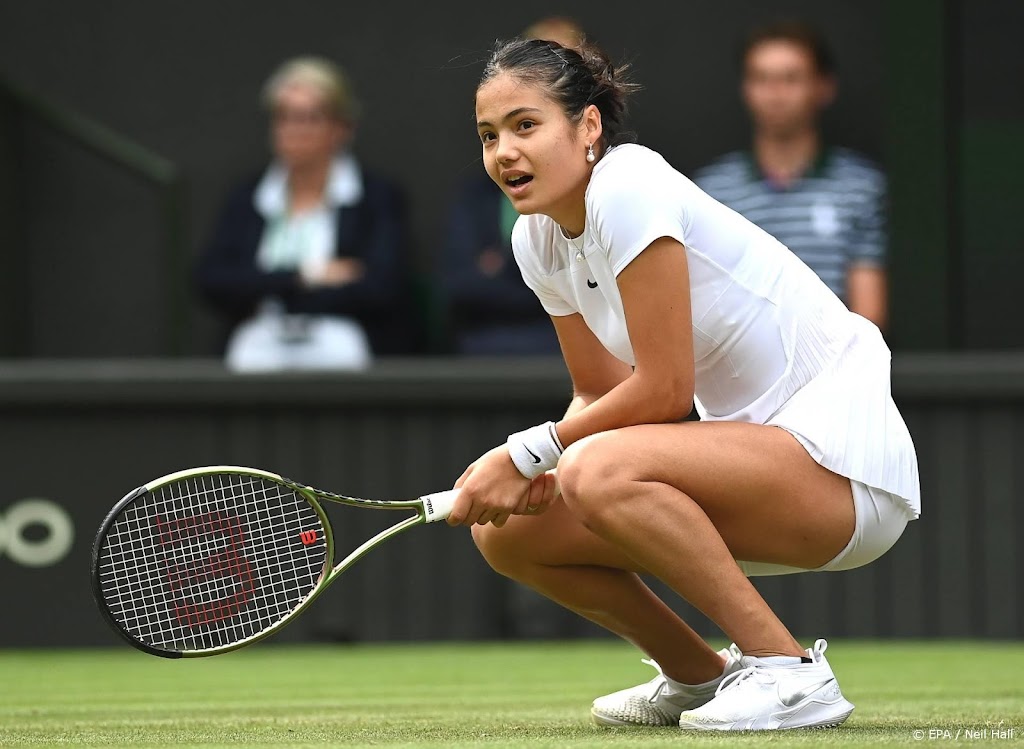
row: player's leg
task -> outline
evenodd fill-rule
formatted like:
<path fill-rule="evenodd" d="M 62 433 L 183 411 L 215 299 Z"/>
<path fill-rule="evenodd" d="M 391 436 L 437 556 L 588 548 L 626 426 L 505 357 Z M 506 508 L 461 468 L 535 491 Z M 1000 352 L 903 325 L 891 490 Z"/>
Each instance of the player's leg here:
<path fill-rule="evenodd" d="M 473 532 L 482 553 L 497 570 L 532 587 L 637 644 L 659 662 L 667 673 L 681 680 L 706 675 L 714 663 L 708 647 L 701 651 L 697 638 L 629 571 L 648 570 L 713 619 L 747 654 L 799 654 L 803 652 L 736 565 L 734 558 L 805 568 L 819 567 L 841 551 L 851 536 L 854 521 L 849 482 L 816 464 L 793 437 L 780 429 L 745 423 L 691 423 L 642 426 L 592 436 L 570 447 L 558 468 L 564 499 L 541 517 L 513 516 L 502 530 L 480 525 Z"/>
<path fill-rule="evenodd" d="M 540 516 L 511 516 L 503 528 L 480 524 L 472 528 L 474 540 L 488 563 L 498 572 L 527 586 L 627 640 L 658 661 L 667 674 L 682 682 L 695 684 L 706 681 L 721 673 L 723 659 L 649 588 L 638 575 L 643 568 L 621 550 L 588 530 L 559 498 Z M 678 643 L 678 647 L 670 651 L 664 647 L 667 642 Z"/>
<path fill-rule="evenodd" d="M 769 728 L 838 724 L 854 709 L 841 695 L 824 654 L 824 642 L 804 652 L 757 592 L 736 563 L 735 558 L 802 568 L 819 568 L 841 553 L 851 538 L 857 521 L 850 481 L 819 466 L 790 434 L 777 428 L 742 423 L 691 423 L 640 426 L 592 436 L 569 447 L 558 469 L 565 504 L 584 526 L 665 582 L 714 621 L 744 652 L 743 664 L 752 668 L 746 677 L 734 679 L 707 705 L 682 712 L 681 726 L 695 728 Z"/>
<path fill-rule="evenodd" d="M 818 566 L 840 553 L 852 530 L 852 505 L 848 483 L 817 465 L 790 435 L 773 428 L 726 424 L 690 424 L 623 429 L 585 440 L 568 451 L 558 471 L 569 501 L 538 517 L 512 517 L 504 529 L 481 527 L 473 531 L 481 550 L 495 568 L 638 644 L 662 665 L 667 675 L 689 684 L 712 677 L 716 665 L 707 646 L 634 576 L 620 571 L 648 569 L 675 586 L 682 595 L 706 601 L 727 585 L 738 612 L 728 625 L 751 651 L 802 654 L 801 650 L 732 561 L 733 551 L 749 560 L 806 568 Z M 672 554 L 659 574 L 657 561 L 645 560 L 645 550 L 630 555 L 620 540 L 606 540 L 597 534 L 609 519 L 603 510 L 615 505 L 631 508 L 623 514 L 641 520 L 638 546 L 645 546 L 676 528 L 686 529 L 693 539 L 661 538 L 660 546 L 681 546 L 682 554 Z M 694 574 L 686 565 L 710 570 L 715 583 L 691 590 L 685 578 Z M 664 484 L 669 504 L 661 508 L 666 497 L 656 495 L 650 507 L 643 504 L 644 486 Z M 750 615 L 775 635 L 762 638 L 760 626 L 743 633 L 742 617 Z M 707 503 L 708 511 L 668 481 L 687 485 L 693 496 Z M 643 527 L 643 521 L 654 526 L 650 534 Z M 721 533 L 711 521 L 712 516 L 723 528 Z"/>
<path fill-rule="evenodd" d="M 733 559 L 772 563 L 810 569 L 826 564 L 844 548 L 854 531 L 855 515 L 849 480 L 818 465 L 792 436 L 779 428 L 731 422 L 691 422 L 682 424 L 644 425 L 595 435 L 570 446 L 559 465 L 559 480 L 565 504 L 587 529 L 624 553 L 635 565 L 655 575 L 720 626 L 747 655 L 801 655 L 803 651 L 754 588 Z"/>
<path fill-rule="evenodd" d="M 735 648 L 716 652 L 640 580 L 638 565 L 620 550 L 592 533 L 569 511 L 562 500 L 557 498 L 548 511 L 538 516 L 512 516 L 502 529 L 489 525 L 473 526 L 473 536 L 482 553 L 495 570 L 528 586 L 629 641 L 656 660 L 664 653 L 664 662 L 650 661 L 660 672 L 650 682 L 596 700 L 592 709 L 593 721 L 605 725 L 676 726 L 682 711 L 703 705 L 712 698 L 724 675 L 740 668 L 739 655 Z"/>

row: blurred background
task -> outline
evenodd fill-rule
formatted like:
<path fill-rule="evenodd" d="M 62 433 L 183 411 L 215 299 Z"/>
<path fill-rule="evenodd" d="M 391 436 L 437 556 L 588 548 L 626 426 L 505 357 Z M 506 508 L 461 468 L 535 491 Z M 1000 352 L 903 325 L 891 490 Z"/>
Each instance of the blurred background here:
<path fill-rule="evenodd" d="M 631 122 L 640 140 L 688 174 L 750 141 L 750 123 L 740 96 L 738 45 L 751 26 L 794 17 L 818 26 L 838 61 L 839 95 L 821 119 L 827 141 L 855 150 L 878 165 L 888 178 L 887 338 L 894 353 L 893 390 L 919 448 L 925 513 L 888 555 L 863 570 L 757 581 L 792 630 L 841 636 L 1021 638 L 1024 634 L 1024 508 L 1024 316 L 1018 307 L 1024 272 L 1024 56 L 1019 41 L 1024 5 L 1016 0 L 814 0 L 597 3 L 556 8 L 546 1 L 481 7 L 464 1 L 406 6 L 328 2 L 72 3 L 0 3 L 0 422 L 4 477 L 0 506 L 0 587 L 14 616 L 0 620 L 0 643 L 7 646 L 107 644 L 113 639 L 95 611 L 89 586 L 91 540 L 105 513 L 125 492 L 162 474 L 193 465 L 236 464 L 266 468 L 333 491 L 382 498 L 413 496 L 449 487 L 469 462 L 514 431 L 561 414 L 569 398 L 568 379 L 557 355 L 469 355 L 455 344 L 443 260 L 454 199 L 465 182 L 483 173 L 473 119 L 473 93 L 491 42 L 518 34 L 539 18 L 565 13 L 645 86 L 633 99 Z M 235 186 L 268 165 L 270 140 L 263 88 L 282 61 L 307 54 L 327 58 L 344 69 L 362 106 L 352 148 L 360 163 L 394 186 L 404 221 L 393 303 L 364 314 L 402 328 L 363 368 L 238 374 L 224 365 L 225 321 L 200 294 L 195 270 Z M 462 530 L 430 527 L 403 536 L 363 560 L 282 635 L 282 639 L 356 640 L 600 636 L 600 632 L 489 571 Z M 353 547 L 380 523 L 371 512 L 339 512 L 339 545 Z M 703 634 L 719 634 L 681 601 L 672 601 Z M 58 626 L 69 615 L 82 626 Z"/>

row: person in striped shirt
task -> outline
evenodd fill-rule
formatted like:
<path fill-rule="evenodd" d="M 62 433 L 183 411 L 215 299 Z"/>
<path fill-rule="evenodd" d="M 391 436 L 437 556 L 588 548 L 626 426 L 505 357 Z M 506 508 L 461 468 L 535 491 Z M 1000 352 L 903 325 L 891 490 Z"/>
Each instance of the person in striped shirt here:
<path fill-rule="evenodd" d="M 836 96 L 837 82 L 833 55 L 821 35 L 807 24 L 786 21 L 758 28 L 752 31 L 741 48 L 743 98 L 752 119 L 753 133 L 752 149 L 728 153 L 695 173 L 694 180 L 703 190 L 776 237 L 810 267 L 852 311 L 868 319 L 884 331 L 887 322 L 886 233 L 886 177 L 864 154 L 823 143 L 820 115 Z"/>

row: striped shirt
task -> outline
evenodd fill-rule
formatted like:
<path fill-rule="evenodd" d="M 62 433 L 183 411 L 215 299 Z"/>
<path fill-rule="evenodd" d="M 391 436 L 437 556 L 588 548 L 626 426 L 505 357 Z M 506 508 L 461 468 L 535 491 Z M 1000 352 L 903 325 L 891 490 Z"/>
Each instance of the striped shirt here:
<path fill-rule="evenodd" d="M 847 269 L 854 265 L 884 267 L 886 259 L 886 180 L 884 174 L 864 156 L 845 148 L 827 148 L 808 173 L 789 186 L 782 187 L 767 180 L 756 165 L 750 152 L 737 151 L 726 155 L 698 171 L 693 179 L 705 192 L 747 218 L 783 243 L 806 264 L 845 302 Z"/>

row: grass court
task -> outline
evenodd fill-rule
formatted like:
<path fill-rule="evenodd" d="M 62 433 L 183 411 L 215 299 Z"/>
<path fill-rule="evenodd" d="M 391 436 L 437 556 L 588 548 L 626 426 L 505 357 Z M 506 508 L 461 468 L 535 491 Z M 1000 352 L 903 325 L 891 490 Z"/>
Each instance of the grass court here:
<path fill-rule="evenodd" d="M 828 655 L 845 694 L 858 708 L 841 729 L 721 735 L 685 734 L 673 729 L 599 729 L 589 723 L 589 704 L 594 697 L 647 680 L 654 675 L 635 649 L 612 639 L 563 642 L 325 645 L 258 644 L 238 652 L 204 659 L 163 660 L 125 648 L 64 651 L 0 651 L 0 746 L 272 747 L 546 747 L 788 746 L 1024 746 L 1024 643 L 831 641 Z"/>

